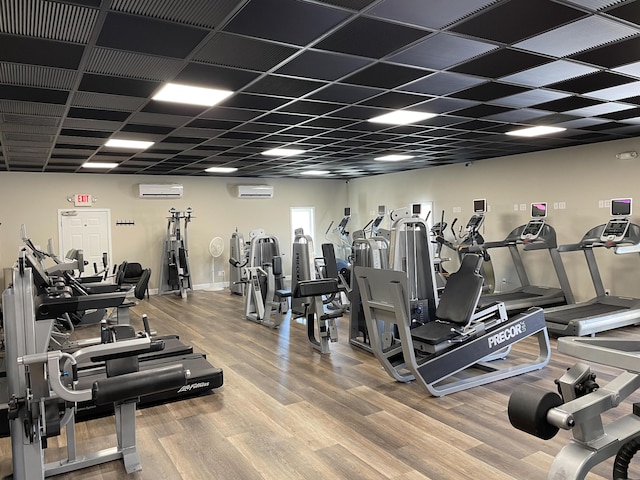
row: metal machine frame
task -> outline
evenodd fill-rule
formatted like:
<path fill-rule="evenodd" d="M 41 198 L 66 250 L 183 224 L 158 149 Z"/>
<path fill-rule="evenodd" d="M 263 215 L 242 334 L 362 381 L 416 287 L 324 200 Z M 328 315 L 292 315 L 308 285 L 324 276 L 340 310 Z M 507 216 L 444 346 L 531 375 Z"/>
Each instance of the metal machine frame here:
<path fill-rule="evenodd" d="M 504 241 L 486 242 L 481 246 L 470 250 L 501 248 L 507 247 L 508 249 L 521 286 L 506 292 L 483 295 L 480 300 L 480 306 L 497 301 L 504 302 L 508 312 L 516 312 L 525 310 L 531 307 L 537 307 L 556 306 L 560 304 L 571 304 L 575 302 L 557 244 L 555 229 L 546 223 L 539 229 L 539 223 L 544 221 L 538 218 L 518 227 L 508 234 Z M 525 251 L 544 250 L 548 251 L 561 288 L 553 287 L 535 286 L 531 284 L 524 266 L 520 252 L 520 247 Z M 533 222 L 537 223 L 537 236 L 529 232 L 535 231 L 529 226 Z"/>
<path fill-rule="evenodd" d="M 168 211 L 171 215 L 168 219 L 166 237 L 164 243 L 163 257 L 161 262 L 160 277 L 158 290 L 158 294 L 160 295 L 172 292 L 178 292 L 182 298 L 187 298 L 188 291 L 192 289 L 191 271 L 189 265 L 187 228 L 193 217 L 191 208 L 181 211 L 172 208 Z"/>
<path fill-rule="evenodd" d="M 602 414 L 617 406 L 640 387 L 640 355 L 638 351 L 638 342 L 619 338 L 591 338 L 565 337 L 558 339 L 558 351 L 580 359 L 627 370 L 606 385 L 601 387 L 597 384 L 589 366 L 579 362 L 573 365 L 557 382 L 562 398 L 554 392 L 546 392 L 530 385 L 525 385 L 513 393 L 509 401 L 509 417 L 514 427 L 546 440 L 552 438 L 560 429 L 571 430 L 574 438 L 554 457 L 547 479 L 583 480 L 592 468 L 613 456 L 618 455 L 614 466 L 618 469 L 625 467 L 638 449 L 638 439 L 640 435 L 640 404 L 634 404 L 632 413 L 604 425 Z M 613 478 L 627 478 L 626 474 Z"/>
<path fill-rule="evenodd" d="M 3 297 L 9 413 L 13 464 L 13 478 L 17 480 L 36 480 L 115 460 L 122 459 L 128 474 L 142 469 L 136 448 L 135 431 L 136 397 L 184 385 L 189 375 L 182 365 L 142 372 L 127 372 L 94 382 L 92 388 L 79 389 L 77 385 L 77 366 L 83 359 L 99 357 L 109 358 L 114 355 L 136 354 L 151 349 L 151 341 L 148 335 L 120 342 L 106 343 L 89 347 L 73 354 L 47 350 L 54 320 L 38 318 L 41 309 L 36 309 L 34 297 L 33 267 L 27 267 L 25 260 L 26 252 L 22 252 L 17 266 L 13 270 L 13 285 L 3 293 Z M 117 446 L 83 456 L 77 456 L 75 430 L 75 403 L 93 401 L 100 405 L 114 403 L 117 440 Z M 44 464 L 44 439 L 58 435 L 62 426 L 66 428 L 67 458 Z M 63 364 L 67 366 L 64 376 L 60 369 Z"/>
<path fill-rule="evenodd" d="M 613 250 L 614 254 L 620 255 L 640 252 L 640 226 L 630 222 L 626 219 L 614 218 L 610 222 L 618 222 L 625 220 L 628 225 L 622 234 L 616 238 L 603 237 L 608 224 L 603 224 L 590 229 L 577 244 L 560 245 L 558 252 L 583 251 L 593 284 L 596 296 L 590 300 L 577 304 L 545 309 L 545 315 L 548 327 L 550 332 L 559 335 L 573 335 L 577 336 L 594 335 L 595 333 L 640 323 L 640 299 L 635 298 L 606 295 L 593 248 L 603 247 Z"/>
<path fill-rule="evenodd" d="M 550 346 L 542 309 L 534 309 L 507 320 L 504 304 L 498 303 L 473 313 L 468 319 L 467 325 L 460 329 L 437 324 L 435 318 L 423 327 L 434 325 L 438 328 L 450 329 L 446 339 L 436 344 L 424 344 L 411 328 L 410 299 L 407 276 L 404 272 L 357 267 L 355 274 L 360 287 L 367 325 L 370 335 L 372 351 L 390 376 L 401 382 L 417 381 L 434 396 L 441 396 L 542 368 L 547 364 L 550 358 Z M 538 340 L 539 355 L 533 359 L 522 359 L 518 365 L 511 361 L 503 364 L 491 360 L 504 359 L 512 345 L 532 336 Z M 477 286 L 476 305 L 482 286 L 481 279 Z M 455 376 L 464 370 L 464 375 Z"/>

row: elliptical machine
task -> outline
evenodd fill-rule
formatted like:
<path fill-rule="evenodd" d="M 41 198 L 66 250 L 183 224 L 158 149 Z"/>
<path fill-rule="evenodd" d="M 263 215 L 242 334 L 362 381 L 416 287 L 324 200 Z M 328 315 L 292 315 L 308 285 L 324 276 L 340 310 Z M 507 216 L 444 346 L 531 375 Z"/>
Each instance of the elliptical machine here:
<path fill-rule="evenodd" d="M 192 284 L 188 256 L 187 228 L 192 218 L 192 209 L 188 207 L 185 211 L 181 211 L 171 208 L 169 212 L 171 216 L 166 218 L 168 218 L 166 237 L 164 243 L 163 258 L 161 262 L 159 288 L 158 293 L 160 295 L 172 292 L 178 292 L 183 299 L 186 299 L 188 290 L 192 290 Z"/>

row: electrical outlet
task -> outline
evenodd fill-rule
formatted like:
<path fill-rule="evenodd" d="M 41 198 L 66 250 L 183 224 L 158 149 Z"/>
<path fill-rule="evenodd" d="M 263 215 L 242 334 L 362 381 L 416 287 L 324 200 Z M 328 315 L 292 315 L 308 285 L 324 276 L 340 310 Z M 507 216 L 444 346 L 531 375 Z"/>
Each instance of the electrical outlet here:
<path fill-rule="evenodd" d="M 223 270 L 219 271 L 218 272 L 218 277 L 222 277 L 222 279 L 225 275 L 225 271 Z"/>
<path fill-rule="evenodd" d="M 598 207 L 600 208 L 604 208 L 604 200 L 599 200 L 598 203 Z"/>
<path fill-rule="evenodd" d="M 556 210 L 558 209 L 558 202 L 554 202 L 553 205 L 553 209 Z"/>
<path fill-rule="evenodd" d="M 566 209 L 566 203 L 564 202 L 560 202 L 558 203 L 559 209 Z"/>
<path fill-rule="evenodd" d="M 519 210 L 522 211 L 526 211 L 527 209 L 527 208 L 526 204 L 520 204 L 519 206 Z"/>
<path fill-rule="evenodd" d="M 514 204 L 514 206 L 513 210 L 515 211 L 519 211 L 519 206 L 518 204 Z"/>

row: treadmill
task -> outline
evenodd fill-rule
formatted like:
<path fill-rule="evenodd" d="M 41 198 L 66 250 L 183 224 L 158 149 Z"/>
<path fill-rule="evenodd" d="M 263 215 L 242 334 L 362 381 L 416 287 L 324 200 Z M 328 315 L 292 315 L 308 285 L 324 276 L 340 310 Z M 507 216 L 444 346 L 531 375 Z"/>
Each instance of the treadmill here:
<path fill-rule="evenodd" d="M 632 325 L 640 323 L 640 299 L 618 296 L 606 295 L 593 249 L 603 247 L 612 250 L 615 254 L 620 255 L 640 252 L 640 226 L 630 222 L 628 217 L 631 213 L 631 199 L 615 199 L 611 201 L 612 218 L 605 224 L 597 226 L 588 231 L 578 244 L 562 245 L 557 249 L 562 252 L 583 250 L 597 297 L 588 301 L 568 306 L 545 309 L 545 318 L 549 332 L 561 336 L 566 335 L 577 336 L 594 335 L 599 332 Z"/>
<path fill-rule="evenodd" d="M 482 295 L 479 304 L 480 308 L 495 302 L 503 302 L 508 313 L 518 313 L 533 307 L 549 307 L 575 303 L 566 272 L 558 251 L 555 229 L 546 223 L 547 204 L 543 202 L 531 204 L 531 220 L 525 225 L 520 226 L 515 229 L 502 241 L 486 242 L 479 248 L 483 249 L 500 248 L 508 248 L 521 286 L 509 291 Z M 531 285 L 522 260 L 520 250 L 525 251 L 544 250 L 548 251 L 561 288 L 556 287 L 540 286 Z"/>

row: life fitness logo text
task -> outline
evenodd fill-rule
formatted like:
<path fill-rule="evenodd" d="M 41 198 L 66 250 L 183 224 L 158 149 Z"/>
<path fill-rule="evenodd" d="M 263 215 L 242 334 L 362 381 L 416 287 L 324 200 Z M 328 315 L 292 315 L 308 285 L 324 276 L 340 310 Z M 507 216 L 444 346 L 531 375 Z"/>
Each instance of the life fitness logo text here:
<path fill-rule="evenodd" d="M 191 385 L 186 385 L 180 388 L 177 393 L 188 392 L 196 389 L 208 387 L 209 386 L 209 382 L 198 382 L 200 383 L 189 384 Z"/>
<path fill-rule="evenodd" d="M 526 332 L 526 325 L 524 321 L 520 322 L 493 335 L 488 338 L 488 342 L 489 348 L 493 348 L 502 344 L 508 340 L 512 338 L 516 337 Z"/>

